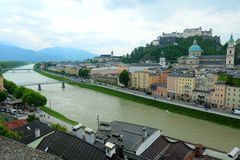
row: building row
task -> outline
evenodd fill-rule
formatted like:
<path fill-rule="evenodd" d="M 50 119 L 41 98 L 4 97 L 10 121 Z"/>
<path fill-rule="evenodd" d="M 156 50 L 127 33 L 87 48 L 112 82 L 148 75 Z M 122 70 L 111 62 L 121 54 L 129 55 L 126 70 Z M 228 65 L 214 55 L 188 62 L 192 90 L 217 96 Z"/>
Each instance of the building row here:
<path fill-rule="evenodd" d="M 240 86 L 234 86 L 228 85 L 224 82 L 218 81 L 218 73 L 205 73 L 207 72 L 201 73 L 172 73 L 168 70 L 158 71 L 153 72 L 148 70 L 143 71 L 139 71 L 131 73 L 131 85 L 132 89 L 135 89 L 148 92 L 151 92 L 153 97 L 157 98 L 161 97 L 166 98 L 177 99 L 183 101 L 192 102 L 204 105 L 208 105 L 212 107 L 233 110 L 231 109 L 240 107 Z"/>

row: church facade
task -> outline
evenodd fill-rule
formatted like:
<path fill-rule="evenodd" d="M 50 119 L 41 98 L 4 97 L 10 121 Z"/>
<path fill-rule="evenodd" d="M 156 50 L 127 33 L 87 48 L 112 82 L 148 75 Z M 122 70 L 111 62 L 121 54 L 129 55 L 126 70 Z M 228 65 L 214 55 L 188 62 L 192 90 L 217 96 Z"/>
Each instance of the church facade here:
<path fill-rule="evenodd" d="M 226 55 L 202 55 L 203 50 L 202 50 L 200 46 L 198 45 L 196 40 L 193 41 L 193 45 L 189 48 L 189 52 L 188 56 L 183 56 L 177 59 L 178 63 L 177 67 L 188 68 L 195 68 L 200 66 L 211 67 L 222 67 L 233 68 L 234 66 L 235 49 L 234 42 L 232 35 L 228 43 L 227 51 Z"/>

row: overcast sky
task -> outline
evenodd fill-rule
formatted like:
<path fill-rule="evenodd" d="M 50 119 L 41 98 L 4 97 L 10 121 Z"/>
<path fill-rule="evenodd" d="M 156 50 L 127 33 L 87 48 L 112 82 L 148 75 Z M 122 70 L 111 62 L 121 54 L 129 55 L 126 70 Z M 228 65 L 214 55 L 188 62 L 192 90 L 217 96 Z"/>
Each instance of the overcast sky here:
<path fill-rule="evenodd" d="M 202 26 L 203 29 L 213 28 L 213 34 L 221 35 L 222 44 L 228 40 L 231 32 L 236 40 L 240 35 L 240 0 L 0 0 L 0 41 L 5 41 L 10 42 L 22 47 L 37 50 L 47 47 L 57 46 L 72 47 L 87 50 L 99 54 L 108 53 L 112 50 L 118 55 L 122 55 L 130 52 L 134 47 L 143 46 L 147 43 L 149 43 L 163 32 L 169 32 L 176 31 L 181 32 L 185 28 L 189 28 Z"/>

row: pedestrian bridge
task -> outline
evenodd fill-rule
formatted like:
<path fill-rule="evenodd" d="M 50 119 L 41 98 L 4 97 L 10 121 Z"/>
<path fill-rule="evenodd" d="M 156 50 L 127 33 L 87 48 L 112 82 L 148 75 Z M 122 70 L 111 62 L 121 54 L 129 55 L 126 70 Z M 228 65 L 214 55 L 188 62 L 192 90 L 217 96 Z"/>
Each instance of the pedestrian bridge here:
<path fill-rule="evenodd" d="M 7 70 L 9 71 L 13 71 L 11 72 L 20 71 L 28 71 L 29 72 L 35 69 L 31 68 L 14 68 L 12 69 Z"/>
<path fill-rule="evenodd" d="M 46 81 L 44 82 L 25 82 L 19 83 L 16 85 L 23 86 L 36 86 L 34 85 L 38 86 L 38 90 L 42 90 L 41 86 L 43 85 L 56 84 L 62 84 L 61 87 L 64 88 L 65 88 L 65 83 L 70 82 L 72 81 Z"/>

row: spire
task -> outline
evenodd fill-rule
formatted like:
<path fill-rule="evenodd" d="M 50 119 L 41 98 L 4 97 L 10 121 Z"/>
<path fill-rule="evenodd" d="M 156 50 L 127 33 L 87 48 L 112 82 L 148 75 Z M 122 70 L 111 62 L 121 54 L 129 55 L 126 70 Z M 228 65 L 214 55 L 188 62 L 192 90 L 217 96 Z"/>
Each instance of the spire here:
<path fill-rule="evenodd" d="M 233 36 L 231 33 L 230 40 L 228 42 L 229 45 L 234 45 L 234 41 Z"/>
<path fill-rule="evenodd" d="M 165 57 L 164 52 L 162 49 L 160 57 L 164 58 Z"/>
<path fill-rule="evenodd" d="M 193 45 L 197 45 L 197 42 L 196 37 L 193 42 Z"/>

